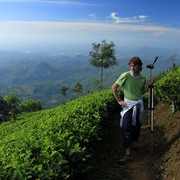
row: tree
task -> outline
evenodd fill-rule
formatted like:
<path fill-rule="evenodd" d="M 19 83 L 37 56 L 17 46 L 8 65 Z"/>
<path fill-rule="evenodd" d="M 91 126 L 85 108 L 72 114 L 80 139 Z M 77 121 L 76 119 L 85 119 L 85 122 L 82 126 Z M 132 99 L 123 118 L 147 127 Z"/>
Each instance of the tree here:
<path fill-rule="evenodd" d="M 42 110 L 42 105 L 40 101 L 38 100 L 28 99 L 26 102 L 22 103 L 19 104 L 19 108 L 20 112 L 33 112 Z"/>
<path fill-rule="evenodd" d="M 74 87 L 73 90 L 75 92 L 79 95 L 83 92 L 83 85 L 81 83 L 77 82 Z"/>
<path fill-rule="evenodd" d="M 4 97 L 5 100 L 8 104 L 10 108 L 10 113 L 13 119 L 16 119 L 16 115 L 18 112 L 18 108 L 20 101 L 21 103 L 21 99 L 16 93 L 12 93 Z"/>
<path fill-rule="evenodd" d="M 62 101 L 64 103 L 65 103 L 65 99 L 67 95 L 67 90 L 68 92 L 69 88 L 70 87 L 62 86 L 61 91 L 61 93 L 64 97 Z"/>
<path fill-rule="evenodd" d="M 93 43 L 92 46 L 93 46 L 93 50 L 89 52 L 89 56 L 92 57 L 89 59 L 89 63 L 93 66 L 96 67 L 101 68 L 100 86 L 100 91 L 102 88 L 103 70 L 115 65 L 118 65 L 117 58 L 116 60 L 115 53 L 115 48 L 114 50 L 115 44 L 113 42 L 109 43 L 105 43 L 107 42 L 104 40 L 99 44 Z"/>
<path fill-rule="evenodd" d="M 69 88 L 70 87 L 62 86 L 61 90 L 61 94 L 64 96 L 68 95 L 67 94 L 67 90 L 68 92 Z"/>
<path fill-rule="evenodd" d="M 93 89 L 96 91 L 98 91 L 100 82 L 101 81 L 95 78 L 93 80 Z"/>

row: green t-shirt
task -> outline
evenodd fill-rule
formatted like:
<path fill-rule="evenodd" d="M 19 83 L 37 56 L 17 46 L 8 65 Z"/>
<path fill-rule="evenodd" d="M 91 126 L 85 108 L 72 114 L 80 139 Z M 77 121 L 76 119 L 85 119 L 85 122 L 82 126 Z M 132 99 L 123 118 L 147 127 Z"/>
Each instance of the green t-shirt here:
<path fill-rule="evenodd" d="M 123 91 L 124 93 L 124 97 L 130 100 L 139 100 L 143 98 L 143 91 L 146 81 L 146 77 L 142 74 L 140 72 L 140 75 L 136 77 L 131 75 L 131 74 L 130 70 L 129 72 L 125 72 L 122 74 L 120 76 L 116 82 L 120 87 Z"/>

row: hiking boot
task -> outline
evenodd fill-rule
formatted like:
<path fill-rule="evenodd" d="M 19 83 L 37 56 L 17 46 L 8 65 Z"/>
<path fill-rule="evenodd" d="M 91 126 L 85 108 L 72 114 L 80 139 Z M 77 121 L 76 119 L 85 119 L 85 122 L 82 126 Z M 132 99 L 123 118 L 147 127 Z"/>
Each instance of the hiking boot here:
<path fill-rule="evenodd" d="M 123 165 L 127 163 L 132 161 L 132 159 L 131 155 L 126 155 L 121 159 L 119 160 L 118 164 Z"/>

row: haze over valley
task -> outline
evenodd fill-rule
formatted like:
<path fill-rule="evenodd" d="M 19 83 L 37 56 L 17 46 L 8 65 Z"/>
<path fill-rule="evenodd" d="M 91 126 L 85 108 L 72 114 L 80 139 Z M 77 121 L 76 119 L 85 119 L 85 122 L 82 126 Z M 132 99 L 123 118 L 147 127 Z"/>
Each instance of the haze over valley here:
<path fill-rule="evenodd" d="M 45 108 L 54 107 L 64 102 L 65 100 L 61 93 L 61 88 L 64 86 L 69 87 L 67 94 L 66 100 L 77 98 L 77 94 L 73 93 L 73 88 L 77 82 L 81 83 L 83 87 L 83 93 L 98 91 L 94 88 L 95 80 L 97 83 L 100 79 L 100 69 L 91 66 L 88 61 L 90 57 L 89 56 L 88 50 L 76 53 L 60 52 L 41 52 L 37 53 L 16 51 L 1 51 L 0 62 L 0 74 L 1 88 L 0 95 L 4 96 L 10 93 L 16 93 L 25 99 L 30 98 L 40 100 Z M 160 73 L 165 72 L 175 64 L 180 65 L 180 55 L 178 49 L 161 49 L 150 47 L 134 48 L 134 49 L 129 48 L 123 49 L 116 49 L 116 57 L 119 63 L 118 66 L 104 70 L 103 79 L 103 89 L 111 88 L 112 83 L 116 80 L 123 71 L 129 70 L 128 61 L 132 56 L 138 55 L 142 60 L 144 64 L 142 72 L 145 73 L 148 79 L 150 71 L 145 67 L 149 64 L 153 63 L 154 59 L 158 56 L 158 59 L 153 70 L 153 75 L 156 76 Z M 93 49 L 89 49 L 90 52 Z"/>

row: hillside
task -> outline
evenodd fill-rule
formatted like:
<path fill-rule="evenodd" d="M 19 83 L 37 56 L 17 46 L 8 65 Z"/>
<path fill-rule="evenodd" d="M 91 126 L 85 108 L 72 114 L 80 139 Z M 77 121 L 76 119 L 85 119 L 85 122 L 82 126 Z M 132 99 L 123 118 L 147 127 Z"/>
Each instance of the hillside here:
<path fill-rule="evenodd" d="M 16 118 L 7 122 L 3 122 L 0 126 L 0 160 L 1 164 L 0 169 L 0 177 L 3 179 L 24 179 L 27 177 L 30 179 L 48 179 L 91 180 L 115 180 L 124 179 L 130 180 L 134 179 L 161 180 L 170 180 L 179 178 L 179 134 L 180 128 L 179 119 L 180 115 L 179 110 L 179 102 L 178 89 L 176 85 L 179 81 L 179 67 L 176 67 L 163 76 L 155 82 L 156 89 L 159 95 L 163 94 L 168 96 L 160 96 L 156 97 L 155 102 L 154 121 L 153 155 L 150 151 L 150 130 L 147 125 L 148 113 L 146 108 L 140 141 L 139 140 L 138 149 L 133 151 L 133 162 L 127 164 L 123 166 L 118 164 L 118 161 L 124 153 L 121 140 L 121 130 L 119 127 L 119 115 L 120 107 L 117 103 L 113 95 L 111 90 L 102 91 L 88 94 L 65 104 L 48 110 L 44 110 L 32 113 L 25 113 L 19 114 Z M 172 107 L 170 103 L 173 99 L 176 111 L 172 114 Z M 172 99 L 170 97 L 171 93 L 167 87 L 171 84 L 171 89 L 174 93 Z M 145 95 L 145 106 L 147 109 L 147 98 Z"/>
<path fill-rule="evenodd" d="M 119 179 L 128 180 L 180 180 L 180 171 L 179 173 L 180 165 L 180 122 L 179 124 L 180 116 L 180 112 L 172 113 L 171 108 L 168 104 L 164 104 L 160 102 L 156 105 L 154 115 L 155 113 L 154 140 L 154 144 L 153 155 L 150 151 L 150 133 L 149 129 L 147 125 L 147 109 L 146 111 L 146 115 L 144 119 L 144 123 L 142 127 L 141 132 L 140 140 L 138 145 L 138 149 L 133 151 L 133 161 L 125 165 L 119 165 L 118 161 L 123 154 L 121 133 L 121 129 L 119 127 L 119 112 L 110 120 L 106 126 L 107 133 L 102 142 L 97 145 L 96 152 L 94 156 L 94 160 L 91 164 L 95 164 L 95 169 L 89 172 L 87 179 L 92 180 L 121 180 Z"/>

